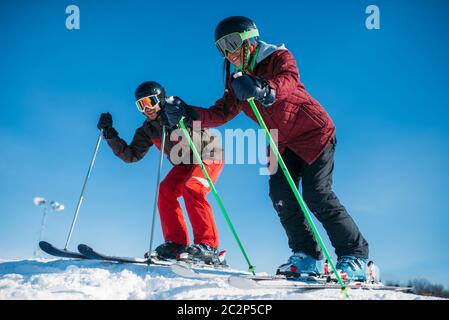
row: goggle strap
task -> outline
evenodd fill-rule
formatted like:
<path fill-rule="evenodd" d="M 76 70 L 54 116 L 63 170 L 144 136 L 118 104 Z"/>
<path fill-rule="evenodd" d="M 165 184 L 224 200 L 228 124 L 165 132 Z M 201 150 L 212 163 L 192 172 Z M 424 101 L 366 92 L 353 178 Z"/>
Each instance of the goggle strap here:
<path fill-rule="evenodd" d="M 256 65 L 257 57 L 258 56 L 260 47 L 258 46 L 256 41 L 254 45 L 255 47 L 254 51 L 255 52 L 251 53 L 252 57 L 249 66 L 249 71 L 252 72 L 253 72 L 255 65 Z"/>
<path fill-rule="evenodd" d="M 259 35 L 258 29 L 251 29 L 253 30 L 246 31 L 242 33 L 240 33 L 240 35 L 243 41 L 244 40 L 249 39 L 254 37 L 258 37 Z"/>

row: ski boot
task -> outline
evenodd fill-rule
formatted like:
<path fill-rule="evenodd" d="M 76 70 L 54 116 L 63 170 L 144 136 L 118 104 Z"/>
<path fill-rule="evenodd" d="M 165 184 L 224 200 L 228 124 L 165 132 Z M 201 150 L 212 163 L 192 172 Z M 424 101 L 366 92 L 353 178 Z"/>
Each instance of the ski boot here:
<path fill-rule="evenodd" d="M 324 260 L 318 260 L 302 252 L 296 252 L 289 258 L 288 262 L 278 267 L 276 274 L 285 276 L 288 278 L 315 277 L 321 277 L 324 273 Z"/>
<path fill-rule="evenodd" d="M 372 261 L 369 261 L 368 264 L 368 277 L 369 283 L 375 284 L 377 283 L 381 283 L 380 276 L 380 270 L 378 266 Z"/>
<path fill-rule="evenodd" d="M 183 245 L 177 244 L 171 241 L 167 241 L 157 247 L 154 252 L 151 253 L 151 258 L 159 259 L 160 260 L 167 260 L 176 259 L 179 254 L 180 253 L 186 250 L 187 246 Z M 146 252 L 144 256 L 147 260 L 150 258 L 149 252 Z"/>
<path fill-rule="evenodd" d="M 366 282 L 369 281 L 369 272 L 368 263 L 366 259 L 358 257 L 352 256 L 343 256 L 338 258 L 336 266 L 335 266 L 341 277 L 345 281 L 349 280 L 350 281 Z"/>
<path fill-rule="evenodd" d="M 179 261 L 183 261 L 188 263 L 199 264 L 204 264 L 208 265 L 225 267 L 226 266 L 225 256 L 226 252 L 224 251 L 219 252 L 217 248 L 213 248 L 207 244 L 195 244 L 186 248 L 186 250 L 178 254 L 177 259 Z"/>

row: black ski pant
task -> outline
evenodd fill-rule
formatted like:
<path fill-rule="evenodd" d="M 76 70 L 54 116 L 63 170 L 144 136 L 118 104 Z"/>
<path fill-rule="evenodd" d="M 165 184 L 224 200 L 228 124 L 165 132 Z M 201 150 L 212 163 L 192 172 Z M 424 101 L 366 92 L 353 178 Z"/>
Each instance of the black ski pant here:
<path fill-rule="evenodd" d="M 292 151 L 288 148 L 283 152 L 282 157 L 297 187 L 301 179 L 303 197 L 309 209 L 322 224 L 328 235 L 338 257 L 349 255 L 368 259 L 368 244 L 355 223 L 332 190 L 332 177 L 334 166 L 334 156 L 336 145 L 336 138 L 334 137 L 317 160 L 309 165 Z M 287 234 L 289 247 L 295 252 L 301 251 L 317 259 L 323 259 L 323 254 L 305 217 L 284 175 L 283 170 L 279 167 L 276 173 L 270 176 L 269 184 L 270 194 L 274 207 Z"/>

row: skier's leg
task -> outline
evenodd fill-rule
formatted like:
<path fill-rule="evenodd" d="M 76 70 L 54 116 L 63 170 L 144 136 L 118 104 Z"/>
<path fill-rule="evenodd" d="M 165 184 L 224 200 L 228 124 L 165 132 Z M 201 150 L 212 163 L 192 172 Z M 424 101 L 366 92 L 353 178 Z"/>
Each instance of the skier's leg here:
<path fill-rule="evenodd" d="M 331 143 L 327 146 L 323 153 L 315 162 L 310 165 L 304 163 L 301 170 L 302 176 L 302 182 L 303 196 L 306 203 L 309 208 L 323 225 L 336 251 L 338 257 L 349 255 L 364 258 L 368 258 L 368 244 L 362 235 L 357 226 L 337 197 L 332 190 L 332 177 L 334 165 L 333 159 L 336 145 L 335 137 Z"/>
<path fill-rule="evenodd" d="M 270 196 L 274 207 L 286 232 L 288 239 L 288 243 L 293 252 L 302 252 L 316 259 L 322 259 L 322 254 L 320 248 L 316 241 L 312 231 L 306 220 L 286 178 L 282 170 L 278 168 L 277 172 L 270 176 L 269 182 Z M 289 149 L 287 147 L 282 155 L 284 161 L 294 181 L 298 185 L 300 177 L 301 159 Z"/>
<path fill-rule="evenodd" d="M 193 165 L 189 176 L 183 184 L 182 193 L 193 231 L 195 244 L 206 244 L 214 248 L 218 248 L 219 244 L 219 240 L 218 233 L 215 222 L 212 209 L 206 197 L 207 194 L 210 190 L 208 183 L 199 165 Z M 223 166 L 222 162 L 218 163 L 211 162 L 207 163 L 203 163 L 210 176 L 211 179 L 215 184 L 222 170 Z"/>
<path fill-rule="evenodd" d="M 162 228 L 165 241 L 171 241 L 177 244 L 188 245 L 189 241 L 188 230 L 184 218 L 182 210 L 177 198 L 179 198 L 182 194 L 182 190 L 183 184 L 190 171 L 189 167 L 181 166 L 174 166 L 161 183 L 160 186 L 158 206 L 161 219 Z"/>

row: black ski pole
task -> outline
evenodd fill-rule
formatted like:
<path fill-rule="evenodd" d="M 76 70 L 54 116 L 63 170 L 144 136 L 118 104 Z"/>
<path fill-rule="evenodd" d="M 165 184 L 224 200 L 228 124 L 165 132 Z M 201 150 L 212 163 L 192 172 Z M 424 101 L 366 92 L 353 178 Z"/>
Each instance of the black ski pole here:
<path fill-rule="evenodd" d="M 78 201 L 77 207 L 75 213 L 67 239 L 64 249 L 65 250 L 67 250 L 68 245 L 72 235 L 73 231 L 79 212 L 82 203 L 84 198 L 84 194 L 87 184 L 90 175 L 95 161 L 102 137 L 103 132 L 100 129 L 100 133 L 98 137 L 94 153 L 88 170 L 87 174 L 85 178 L 80 197 Z"/>

